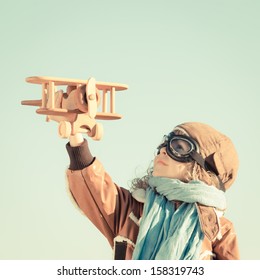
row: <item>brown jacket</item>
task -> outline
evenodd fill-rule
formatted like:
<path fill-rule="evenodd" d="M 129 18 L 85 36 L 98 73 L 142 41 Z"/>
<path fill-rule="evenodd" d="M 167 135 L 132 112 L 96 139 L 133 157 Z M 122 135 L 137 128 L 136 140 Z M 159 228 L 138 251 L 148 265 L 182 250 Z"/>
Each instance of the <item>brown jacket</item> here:
<path fill-rule="evenodd" d="M 115 259 L 131 259 L 139 229 L 139 222 L 142 215 L 143 208 L 143 204 L 134 199 L 129 191 L 116 185 L 104 169 L 103 165 L 96 158 L 90 165 L 80 170 L 67 169 L 67 176 L 70 190 L 73 197 L 78 206 L 91 221 L 102 233 L 107 239 L 114 251 Z M 237 239 L 232 223 L 224 217 L 217 218 L 217 214 L 213 208 L 201 205 L 197 205 L 202 229 L 205 235 L 202 246 L 200 258 L 205 260 L 214 259 L 230 260 L 239 259 L 239 255 Z M 221 234 L 219 235 L 219 228 Z"/>

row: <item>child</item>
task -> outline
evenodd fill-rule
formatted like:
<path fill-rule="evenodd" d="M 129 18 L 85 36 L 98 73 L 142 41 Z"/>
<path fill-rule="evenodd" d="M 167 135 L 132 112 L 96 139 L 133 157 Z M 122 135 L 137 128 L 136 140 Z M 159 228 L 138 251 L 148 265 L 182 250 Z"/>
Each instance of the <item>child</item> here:
<path fill-rule="evenodd" d="M 225 192 L 235 180 L 238 168 L 238 156 L 230 139 L 213 128 L 203 123 L 190 122 L 179 125 L 168 135 L 158 147 L 158 153 L 154 159 L 153 167 L 145 177 L 133 179 L 133 187 L 131 191 L 117 186 L 106 172 L 99 160 L 93 157 L 89 150 L 87 141 L 79 134 L 70 137 L 70 143 L 66 145 L 70 160 L 70 164 L 67 175 L 71 193 L 78 206 L 107 239 L 114 251 L 114 259 L 172 259 L 176 260 L 195 259 L 223 259 L 239 259 L 239 253 L 237 239 L 232 223 L 223 216 L 226 207 Z"/>

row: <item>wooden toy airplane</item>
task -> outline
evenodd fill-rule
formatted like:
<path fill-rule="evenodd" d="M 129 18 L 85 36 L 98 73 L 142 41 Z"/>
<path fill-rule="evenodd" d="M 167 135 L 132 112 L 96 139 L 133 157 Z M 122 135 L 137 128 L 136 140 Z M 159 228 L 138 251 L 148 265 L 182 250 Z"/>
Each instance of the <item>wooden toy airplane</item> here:
<path fill-rule="evenodd" d="M 36 106 L 40 107 L 35 111 L 39 114 L 47 115 L 46 121 L 54 120 L 59 123 L 58 132 L 61 138 L 66 138 L 77 133 L 85 133 L 95 140 L 100 140 L 103 135 L 103 128 L 102 124 L 96 122 L 96 119 L 109 120 L 115 120 L 123 117 L 115 112 L 115 92 L 125 90 L 129 87 L 123 84 L 102 82 L 98 82 L 93 78 L 86 80 L 71 79 L 51 77 L 44 77 L 34 76 L 26 78 L 26 82 L 36 84 L 42 84 L 42 98 L 38 100 L 25 100 L 20 103 L 23 105 Z M 66 93 L 61 89 L 56 88 L 60 86 L 66 86 Z M 108 105 L 108 95 L 110 95 L 110 110 L 107 109 Z M 97 111 L 98 107 L 102 102 L 101 112 Z M 103 94 L 99 94 L 101 90 Z"/>

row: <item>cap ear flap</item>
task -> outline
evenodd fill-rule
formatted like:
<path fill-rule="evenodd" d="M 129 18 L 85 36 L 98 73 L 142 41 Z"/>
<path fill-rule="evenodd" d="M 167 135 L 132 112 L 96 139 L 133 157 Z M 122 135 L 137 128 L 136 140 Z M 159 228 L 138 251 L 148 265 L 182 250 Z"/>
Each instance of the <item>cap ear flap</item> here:
<path fill-rule="evenodd" d="M 224 165 L 221 154 L 217 153 L 214 153 L 213 158 L 216 168 L 218 171 L 219 178 L 220 178 L 224 185 L 224 188 L 227 189 L 229 184 L 227 182 L 231 179 L 233 178 L 232 169 L 230 174 Z"/>
<path fill-rule="evenodd" d="M 212 156 L 213 161 L 217 171 L 218 171 L 218 175 L 222 175 L 222 174 L 226 173 L 226 170 L 224 165 L 223 162 L 221 155 L 218 153 L 214 153 Z"/>
<path fill-rule="evenodd" d="M 214 157 L 215 153 L 212 154 L 205 158 L 206 165 L 210 171 L 212 171 L 217 175 L 221 174 L 220 173 L 215 161 Z"/>
<path fill-rule="evenodd" d="M 213 171 L 216 170 L 216 175 L 218 175 L 224 185 L 224 189 L 227 190 L 232 184 L 236 177 L 239 161 L 238 163 L 238 158 L 235 150 L 231 150 L 229 146 L 224 149 L 222 149 L 222 152 L 216 152 L 212 154 L 206 158 L 206 161 Z M 225 156 L 225 160 L 223 160 L 223 155 Z"/>

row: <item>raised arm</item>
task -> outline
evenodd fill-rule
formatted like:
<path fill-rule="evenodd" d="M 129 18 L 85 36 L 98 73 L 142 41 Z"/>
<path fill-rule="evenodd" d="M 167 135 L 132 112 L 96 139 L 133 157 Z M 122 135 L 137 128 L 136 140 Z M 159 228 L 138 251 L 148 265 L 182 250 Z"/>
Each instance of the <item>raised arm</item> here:
<path fill-rule="evenodd" d="M 133 199 L 128 190 L 117 186 L 106 171 L 100 161 L 92 156 L 89 150 L 88 141 L 78 136 L 68 142 L 66 147 L 70 158 L 70 165 L 67 171 L 67 175 L 70 191 L 76 203 L 81 210 L 101 232 L 108 240 L 112 248 L 114 245 L 114 238 L 120 235 L 126 236 L 129 234 L 127 229 L 129 224 L 129 219 L 130 213 L 135 212 L 138 217 L 140 216 L 141 207 L 139 203 Z M 135 231 L 137 231 L 136 224 L 135 226 Z"/>

